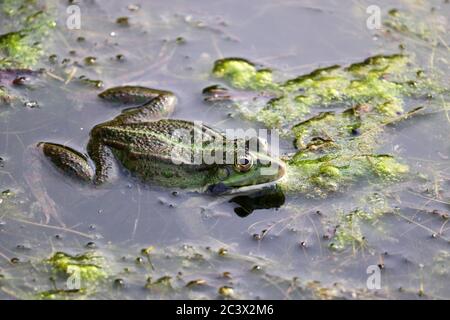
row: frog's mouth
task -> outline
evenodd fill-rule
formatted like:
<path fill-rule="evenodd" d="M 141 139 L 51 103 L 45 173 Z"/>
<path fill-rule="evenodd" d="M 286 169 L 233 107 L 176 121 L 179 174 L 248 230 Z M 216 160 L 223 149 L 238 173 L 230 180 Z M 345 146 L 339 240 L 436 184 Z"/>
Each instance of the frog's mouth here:
<path fill-rule="evenodd" d="M 226 195 L 247 194 L 259 191 L 267 190 L 271 189 L 275 189 L 277 182 L 281 179 L 276 180 L 261 184 L 239 187 L 238 188 L 234 187 L 226 186 L 225 184 L 221 183 L 210 185 L 207 188 L 206 192 L 212 195 Z"/>
<path fill-rule="evenodd" d="M 280 163 L 278 168 L 278 172 L 276 177 L 277 178 L 273 180 L 268 182 L 258 184 L 243 186 L 239 187 L 226 185 L 225 183 L 221 182 L 207 186 L 206 193 L 213 195 L 226 195 L 247 194 L 252 193 L 258 191 L 274 189 L 279 181 L 284 178 L 286 170 L 285 165 Z"/>

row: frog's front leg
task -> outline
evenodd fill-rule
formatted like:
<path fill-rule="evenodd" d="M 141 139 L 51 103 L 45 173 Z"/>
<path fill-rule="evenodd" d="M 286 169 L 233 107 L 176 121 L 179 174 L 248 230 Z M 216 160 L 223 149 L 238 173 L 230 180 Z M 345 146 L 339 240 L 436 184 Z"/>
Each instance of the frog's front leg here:
<path fill-rule="evenodd" d="M 123 86 L 108 89 L 98 95 L 99 97 L 106 100 L 120 102 L 126 104 L 141 104 L 140 106 L 128 108 L 123 110 L 122 114 L 117 117 L 113 120 L 125 124 L 146 122 L 158 120 L 162 118 L 167 118 L 173 111 L 177 100 L 175 95 L 172 92 L 154 89 L 138 86 Z"/>

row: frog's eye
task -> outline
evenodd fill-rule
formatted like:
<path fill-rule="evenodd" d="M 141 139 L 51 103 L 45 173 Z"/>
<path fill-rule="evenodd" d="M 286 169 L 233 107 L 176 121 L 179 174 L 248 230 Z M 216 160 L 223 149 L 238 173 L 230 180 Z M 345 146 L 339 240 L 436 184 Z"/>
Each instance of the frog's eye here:
<path fill-rule="evenodd" d="M 253 164 L 253 158 L 249 155 L 245 155 L 247 156 L 242 156 L 237 159 L 234 166 L 235 170 L 236 170 L 239 172 L 246 172 L 250 170 L 252 168 Z"/>

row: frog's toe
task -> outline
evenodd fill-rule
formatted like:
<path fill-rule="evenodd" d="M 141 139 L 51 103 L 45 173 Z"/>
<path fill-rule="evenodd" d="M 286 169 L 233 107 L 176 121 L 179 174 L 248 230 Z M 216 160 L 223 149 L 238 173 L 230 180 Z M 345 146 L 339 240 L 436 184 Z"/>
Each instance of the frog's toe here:
<path fill-rule="evenodd" d="M 44 142 L 38 143 L 38 148 L 40 148 L 45 156 L 47 158 L 58 168 L 73 177 L 80 180 L 85 181 L 92 181 L 94 174 L 92 169 L 89 165 L 87 157 L 75 150 L 69 147 L 59 144 Z"/>

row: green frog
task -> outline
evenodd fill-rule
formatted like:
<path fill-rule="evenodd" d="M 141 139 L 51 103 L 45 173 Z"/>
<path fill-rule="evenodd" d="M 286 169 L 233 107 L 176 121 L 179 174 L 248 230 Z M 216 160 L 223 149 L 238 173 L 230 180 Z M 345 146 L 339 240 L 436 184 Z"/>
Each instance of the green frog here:
<path fill-rule="evenodd" d="M 139 106 L 125 108 L 120 115 L 109 121 L 97 125 L 91 130 L 86 155 L 66 146 L 49 142 L 41 142 L 37 144 L 43 153 L 55 166 L 79 180 L 86 181 L 99 185 L 112 180 L 115 175 L 117 162 L 121 164 L 132 173 L 144 181 L 167 187 L 196 189 L 214 194 L 222 194 L 260 190 L 275 184 L 285 174 L 285 167 L 282 161 L 271 156 L 267 150 L 267 145 L 262 139 L 256 138 L 243 139 L 227 138 L 223 133 L 208 126 L 189 121 L 168 118 L 173 111 L 177 101 L 176 97 L 172 92 L 137 86 L 122 86 L 108 89 L 98 95 L 101 99 Z M 204 158 L 202 154 L 208 154 L 210 158 Z M 256 143 L 258 148 L 250 148 Z"/>

